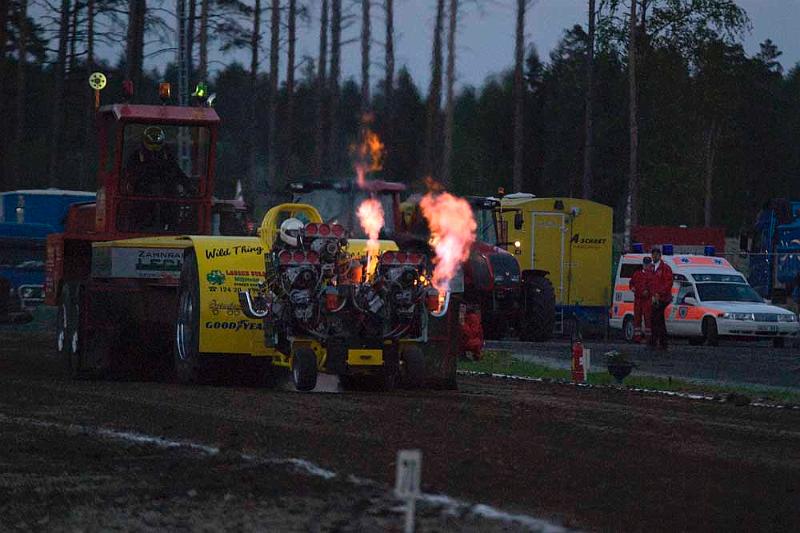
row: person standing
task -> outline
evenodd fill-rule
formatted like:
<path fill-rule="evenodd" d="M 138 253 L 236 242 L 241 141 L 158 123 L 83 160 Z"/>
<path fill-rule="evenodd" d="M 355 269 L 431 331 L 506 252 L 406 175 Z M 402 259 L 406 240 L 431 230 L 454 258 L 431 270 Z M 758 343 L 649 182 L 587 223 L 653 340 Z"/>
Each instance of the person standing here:
<path fill-rule="evenodd" d="M 672 302 L 673 271 L 662 259 L 661 248 L 655 247 L 651 252 L 654 273 L 652 283 L 652 311 L 651 326 L 652 332 L 648 343 L 650 347 L 657 347 L 664 350 L 667 350 L 667 334 L 665 316 L 667 307 Z"/>
<path fill-rule="evenodd" d="M 633 274 L 629 283 L 630 290 L 634 292 L 634 342 L 639 343 L 645 338 L 650 337 L 652 305 L 652 288 L 653 280 L 655 276 L 651 257 L 644 257 L 642 268 Z"/>

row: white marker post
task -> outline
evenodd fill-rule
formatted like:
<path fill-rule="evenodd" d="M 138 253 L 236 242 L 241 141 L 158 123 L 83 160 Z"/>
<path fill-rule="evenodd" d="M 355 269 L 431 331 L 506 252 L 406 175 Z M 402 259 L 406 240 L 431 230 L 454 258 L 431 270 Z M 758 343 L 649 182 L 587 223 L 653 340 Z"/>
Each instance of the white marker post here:
<path fill-rule="evenodd" d="M 415 528 L 415 503 L 420 494 L 421 476 L 421 469 L 422 455 L 420 450 L 399 450 L 397 457 L 395 494 L 398 498 L 406 499 L 405 533 L 413 533 Z"/>
<path fill-rule="evenodd" d="M 591 370 L 591 349 L 587 348 L 584 348 L 583 360 L 583 364 L 585 379 L 586 383 L 588 380 L 589 374 Z"/>

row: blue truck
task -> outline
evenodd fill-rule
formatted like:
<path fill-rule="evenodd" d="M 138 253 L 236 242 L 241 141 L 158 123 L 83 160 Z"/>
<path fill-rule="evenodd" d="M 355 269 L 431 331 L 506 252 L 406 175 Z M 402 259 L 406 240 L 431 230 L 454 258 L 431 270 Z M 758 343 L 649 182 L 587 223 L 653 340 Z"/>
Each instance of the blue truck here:
<path fill-rule="evenodd" d="M 22 310 L 30 310 L 44 300 L 44 290 L 46 239 L 49 234 L 63 231 L 64 220 L 70 205 L 85 202 L 94 202 L 96 194 L 92 192 L 52 189 L 20 190 L 0 193 L 0 289 L 0 315 Z"/>
<path fill-rule="evenodd" d="M 753 232 L 743 234 L 741 240 L 741 249 L 749 253 L 749 282 L 762 297 L 770 299 L 777 303 L 784 303 L 787 296 L 792 296 L 796 302 L 800 296 L 800 201 L 790 201 L 782 199 L 773 199 L 764 204 L 757 218 Z"/>

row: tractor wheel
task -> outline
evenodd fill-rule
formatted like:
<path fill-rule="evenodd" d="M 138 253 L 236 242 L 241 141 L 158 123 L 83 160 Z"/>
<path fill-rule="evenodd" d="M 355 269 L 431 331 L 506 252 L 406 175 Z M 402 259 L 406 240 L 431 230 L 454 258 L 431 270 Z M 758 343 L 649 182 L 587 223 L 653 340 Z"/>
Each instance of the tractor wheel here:
<path fill-rule="evenodd" d="M 69 370 L 68 343 L 68 325 L 67 321 L 69 301 L 69 294 L 70 284 L 64 284 L 59 292 L 57 305 L 56 330 L 56 354 L 60 361 L 64 363 L 65 369 Z"/>
<path fill-rule="evenodd" d="M 80 328 L 81 310 L 80 298 L 81 294 L 81 285 L 76 282 L 65 282 L 62 288 L 58 303 L 56 349 L 63 362 L 65 370 L 71 378 L 81 377 L 84 372 L 83 341 Z"/>
<path fill-rule="evenodd" d="M 623 321 L 622 331 L 624 339 L 628 342 L 633 342 L 635 335 L 635 329 L 632 316 L 626 316 Z"/>
<path fill-rule="evenodd" d="M 185 384 L 202 382 L 205 374 L 204 362 L 199 351 L 199 317 L 200 313 L 199 302 L 199 277 L 194 250 L 190 250 L 185 254 L 181 274 L 178 301 L 178 310 L 175 331 L 174 360 L 175 374 L 178 382 Z"/>
<path fill-rule="evenodd" d="M 715 319 L 710 317 L 706 317 L 703 322 L 702 328 L 704 336 L 705 341 L 708 346 L 718 346 L 719 344 L 718 328 Z"/>
<path fill-rule="evenodd" d="M 534 276 L 525 282 L 523 289 L 524 301 L 523 314 L 521 318 L 520 337 L 525 341 L 546 341 L 552 338 L 555 324 L 555 293 L 552 283 L 544 276 Z"/>
<path fill-rule="evenodd" d="M 423 387 L 425 380 L 425 361 L 423 352 L 419 346 L 413 345 L 404 346 L 401 353 L 401 383 L 405 388 L 414 389 Z"/>
<path fill-rule="evenodd" d="M 310 348 L 299 348 L 294 351 L 292 358 L 291 369 L 293 382 L 297 391 L 310 391 L 316 387 L 318 374 L 317 365 L 317 359 L 315 353 Z"/>

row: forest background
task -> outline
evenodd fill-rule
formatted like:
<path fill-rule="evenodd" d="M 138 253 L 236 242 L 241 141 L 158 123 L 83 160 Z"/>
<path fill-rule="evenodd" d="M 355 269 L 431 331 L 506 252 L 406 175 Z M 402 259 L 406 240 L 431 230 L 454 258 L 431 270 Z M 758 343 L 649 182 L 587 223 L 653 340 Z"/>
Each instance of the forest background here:
<path fill-rule="evenodd" d="M 526 20 L 537 15 L 532 0 L 490 0 L 491 5 L 505 4 L 516 12 L 514 57 L 498 58 L 498 72 L 479 86 L 457 86 L 458 56 L 458 22 L 466 11 L 488 7 L 477 0 L 431 0 L 430 84 L 420 88 L 407 68 L 395 62 L 394 0 L 0 0 L 0 107 L 6 128 L 0 138 L 0 190 L 48 187 L 94 190 L 97 152 L 88 74 L 99 69 L 110 78 L 103 102 L 122 101 L 121 80 L 133 79 L 137 102 L 157 103 L 157 83 L 168 80 L 177 88 L 179 66 L 185 69 L 191 84 L 206 80 L 222 122 L 218 147 L 216 197 L 232 198 L 241 182 L 245 199 L 259 211 L 285 196 L 286 184 L 299 179 L 337 179 L 353 175 L 350 147 L 359 142 L 367 122 L 385 144 L 384 168 L 373 177 L 405 182 L 420 191 L 428 175 L 458 194 L 494 195 L 499 187 L 544 196 L 584 196 L 616 208 L 615 226 L 642 224 L 725 226 L 731 235 L 752 223 L 760 206 L 771 197 L 798 198 L 800 167 L 800 65 L 782 66 L 779 45 L 766 39 L 756 54 L 748 55 L 741 44 L 751 22 L 734 0 L 586 0 L 586 23 L 564 29 L 561 41 L 547 56 L 542 58 L 526 36 Z M 297 57 L 297 29 L 313 21 L 320 27 L 316 57 Z M 342 76 L 342 48 L 361 47 L 360 77 Z M 163 69 L 144 70 L 145 44 L 163 57 Z M 174 61 L 178 19 L 183 21 L 185 65 Z M 210 70 L 209 52 L 223 62 Z M 374 39 L 376 25 L 381 25 L 381 41 Z M 224 61 L 233 55 L 250 61 Z"/>

